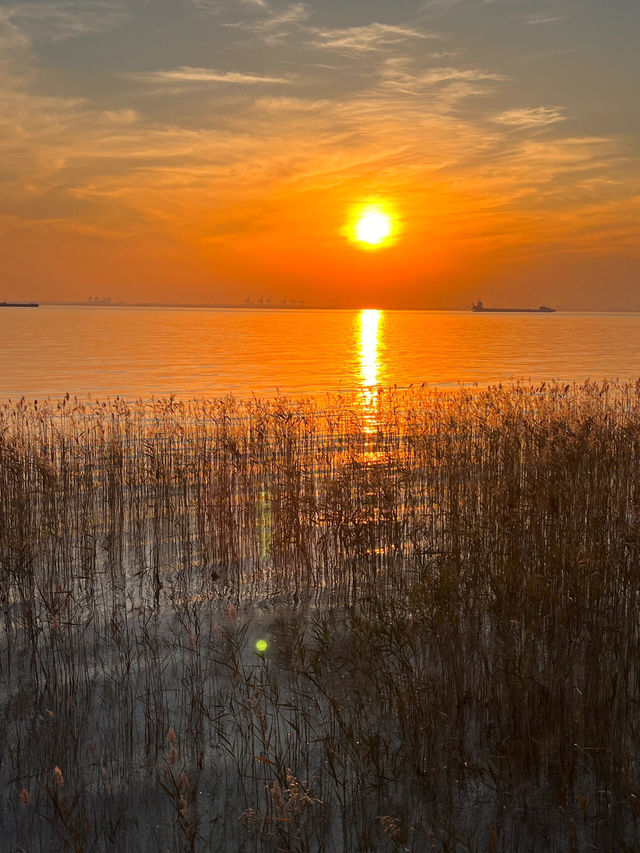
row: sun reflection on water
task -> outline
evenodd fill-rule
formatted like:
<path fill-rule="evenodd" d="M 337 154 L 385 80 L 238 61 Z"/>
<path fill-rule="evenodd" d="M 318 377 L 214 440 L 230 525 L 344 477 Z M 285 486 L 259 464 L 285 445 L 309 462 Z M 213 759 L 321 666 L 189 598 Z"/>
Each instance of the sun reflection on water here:
<path fill-rule="evenodd" d="M 364 419 L 364 430 L 369 433 L 375 431 L 377 424 L 377 409 L 380 366 L 379 341 L 382 317 L 382 311 L 375 309 L 364 309 L 358 314 L 359 330 L 360 374 L 360 384 L 361 388 L 360 397 L 362 403 Z"/>

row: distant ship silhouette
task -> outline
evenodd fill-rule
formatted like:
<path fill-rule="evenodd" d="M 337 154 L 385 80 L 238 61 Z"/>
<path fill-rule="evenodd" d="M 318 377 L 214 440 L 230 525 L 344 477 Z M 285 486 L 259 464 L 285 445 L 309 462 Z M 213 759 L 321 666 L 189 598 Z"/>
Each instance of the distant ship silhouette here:
<path fill-rule="evenodd" d="M 485 307 L 482 301 L 478 301 L 477 303 L 472 303 L 472 311 L 478 313 L 554 313 L 557 309 L 543 305 L 538 308 L 515 308 L 501 307 L 493 308 Z"/>
<path fill-rule="evenodd" d="M 39 303 L 33 302 L 28 302 L 23 303 L 19 302 L 0 302 L 0 307 L 25 307 L 34 308 L 39 307 Z"/>

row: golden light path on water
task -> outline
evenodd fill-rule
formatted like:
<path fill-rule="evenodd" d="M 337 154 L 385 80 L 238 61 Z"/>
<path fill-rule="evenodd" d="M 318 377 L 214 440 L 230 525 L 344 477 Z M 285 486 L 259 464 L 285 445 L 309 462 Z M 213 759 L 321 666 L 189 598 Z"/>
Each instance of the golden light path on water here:
<path fill-rule="evenodd" d="M 371 432 L 376 428 L 376 415 L 380 366 L 379 341 L 381 328 L 382 312 L 376 309 L 364 309 L 358 314 L 359 332 L 359 341 L 361 398 L 364 418 L 364 431 Z"/>

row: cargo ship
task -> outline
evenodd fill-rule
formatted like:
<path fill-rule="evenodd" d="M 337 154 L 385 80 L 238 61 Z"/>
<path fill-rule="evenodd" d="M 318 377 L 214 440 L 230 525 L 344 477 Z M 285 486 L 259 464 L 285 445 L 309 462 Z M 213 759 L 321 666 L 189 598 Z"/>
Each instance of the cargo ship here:
<path fill-rule="evenodd" d="M 478 313 L 555 313 L 556 309 L 543 305 L 537 308 L 501 308 L 503 307 L 493 308 L 485 307 L 482 301 L 478 301 L 477 303 L 472 303 L 472 311 Z"/>
<path fill-rule="evenodd" d="M 33 302 L 0 302 L 0 307 L 7 307 L 30 308 L 35 308 L 39 307 L 39 303 Z"/>

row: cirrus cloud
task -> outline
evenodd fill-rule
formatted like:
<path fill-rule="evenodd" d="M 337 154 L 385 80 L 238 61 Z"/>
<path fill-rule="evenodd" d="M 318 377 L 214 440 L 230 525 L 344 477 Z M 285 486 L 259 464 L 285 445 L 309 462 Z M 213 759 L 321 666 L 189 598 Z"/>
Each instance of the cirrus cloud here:
<path fill-rule="evenodd" d="M 160 82 L 179 83 L 220 83 L 249 85 L 260 84 L 289 84 L 291 80 L 281 77 L 231 71 L 225 71 L 213 69 L 185 66 L 181 66 L 177 69 L 146 72 L 129 75 L 145 82 L 156 83 Z"/>
<path fill-rule="evenodd" d="M 533 108 L 516 108 L 505 111 L 495 116 L 494 121 L 504 125 L 526 129 L 547 126 L 567 120 L 565 116 L 558 107 L 541 107 Z"/>

